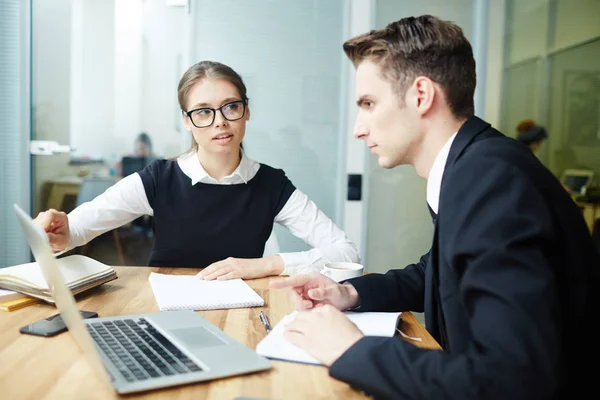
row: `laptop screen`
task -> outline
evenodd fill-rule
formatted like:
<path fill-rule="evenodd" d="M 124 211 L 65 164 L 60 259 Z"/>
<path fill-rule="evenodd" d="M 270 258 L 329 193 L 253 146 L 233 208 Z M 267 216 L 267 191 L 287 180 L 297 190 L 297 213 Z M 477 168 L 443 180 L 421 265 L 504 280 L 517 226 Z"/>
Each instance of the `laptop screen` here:
<path fill-rule="evenodd" d="M 110 379 L 101 361 L 91 337 L 86 328 L 79 312 L 73 295 L 67 286 L 57 264 L 46 234 L 40 227 L 35 224 L 29 215 L 22 210 L 19 206 L 15 204 L 14 209 L 20 224 L 30 246 L 35 259 L 40 267 L 60 314 L 72 336 L 88 358 L 94 367 L 98 368 L 109 383 Z"/>
<path fill-rule="evenodd" d="M 589 176 L 566 176 L 564 180 L 564 183 L 572 192 L 581 193 L 583 186 L 585 186 L 589 180 Z"/>
<path fill-rule="evenodd" d="M 562 180 L 562 184 L 567 187 L 568 187 L 571 193 L 579 194 L 583 194 L 583 187 L 589 187 L 594 175 L 592 171 L 582 170 L 566 170 L 563 174 Z"/>

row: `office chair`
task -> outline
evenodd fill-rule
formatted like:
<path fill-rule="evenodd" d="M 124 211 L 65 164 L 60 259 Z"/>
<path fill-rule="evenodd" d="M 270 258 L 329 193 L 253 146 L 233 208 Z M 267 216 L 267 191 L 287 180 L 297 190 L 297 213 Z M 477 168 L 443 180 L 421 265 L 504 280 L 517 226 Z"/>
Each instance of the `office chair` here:
<path fill-rule="evenodd" d="M 84 179 L 81 185 L 76 202 L 76 207 L 84 203 L 92 200 L 99 195 L 103 193 L 110 187 L 115 184 L 115 180 L 107 178 L 91 178 L 89 179 Z M 126 265 L 125 259 L 121 243 L 117 229 L 113 229 L 112 232 L 113 239 L 116 247 L 118 257 L 121 265 Z M 86 250 L 89 250 L 90 242 L 81 248 L 81 253 L 84 254 Z"/>

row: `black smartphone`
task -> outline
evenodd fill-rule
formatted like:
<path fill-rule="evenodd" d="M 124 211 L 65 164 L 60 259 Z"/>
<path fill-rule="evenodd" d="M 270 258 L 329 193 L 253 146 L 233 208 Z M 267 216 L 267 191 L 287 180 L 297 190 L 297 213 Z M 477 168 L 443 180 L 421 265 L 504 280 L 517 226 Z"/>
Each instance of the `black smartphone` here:
<path fill-rule="evenodd" d="M 67 328 L 60 314 L 56 314 L 48 318 L 40 320 L 26 326 L 22 327 L 19 331 L 24 334 L 28 334 L 47 337 L 54 336 L 67 330 Z M 97 312 L 79 311 L 83 319 L 99 317 L 98 316 Z"/>

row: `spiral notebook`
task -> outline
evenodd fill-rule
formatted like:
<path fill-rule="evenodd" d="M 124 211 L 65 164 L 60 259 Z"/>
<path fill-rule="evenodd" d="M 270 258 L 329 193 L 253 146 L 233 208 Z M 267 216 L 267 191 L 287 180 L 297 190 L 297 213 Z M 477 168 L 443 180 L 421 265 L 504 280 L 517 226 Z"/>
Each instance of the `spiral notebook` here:
<path fill-rule="evenodd" d="M 195 276 L 183 275 L 167 275 L 154 272 L 150 274 L 149 281 L 160 311 L 185 310 L 204 310 L 259 307 L 264 305 L 264 300 L 245 282 L 241 279 L 236 279 L 224 281 L 207 281 L 199 279 Z"/>

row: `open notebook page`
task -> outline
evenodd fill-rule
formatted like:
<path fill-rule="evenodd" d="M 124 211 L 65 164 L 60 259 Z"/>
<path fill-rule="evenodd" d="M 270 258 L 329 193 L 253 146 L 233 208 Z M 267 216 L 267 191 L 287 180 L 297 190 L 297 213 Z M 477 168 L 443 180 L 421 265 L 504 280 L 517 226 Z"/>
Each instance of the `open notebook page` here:
<path fill-rule="evenodd" d="M 80 255 L 73 255 L 58 259 L 56 261 L 66 283 L 70 285 L 89 280 L 95 276 L 105 274 L 113 270 L 110 266 L 104 264 L 94 259 Z M 49 289 L 46 281 L 39 265 L 36 261 L 31 263 L 23 264 L 0 269 L 0 283 L 2 280 L 11 281 L 22 282 L 27 286 L 40 289 Z"/>
<path fill-rule="evenodd" d="M 167 275 L 152 272 L 149 279 L 156 300 L 161 311 L 181 310 L 185 309 L 194 310 L 203 310 L 257 307 L 264 305 L 264 300 L 245 282 L 241 279 L 236 279 L 224 281 L 209 281 L 201 280 L 197 276 L 181 275 Z"/>
<path fill-rule="evenodd" d="M 320 365 L 321 363 L 304 351 L 286 340 L 283 335 L 285 325 L 293 320 L 296 314 L 295 311 L 283 318 L 257 346 L 256 352 L 260 355 L 273 359 Z M 371 312 L 361 313 L 343 312 L 351 321 L 355 323 L 365 336 L 378 336 L 391 337 L 395 334 L 397 323 L 401 313 Z"/>

